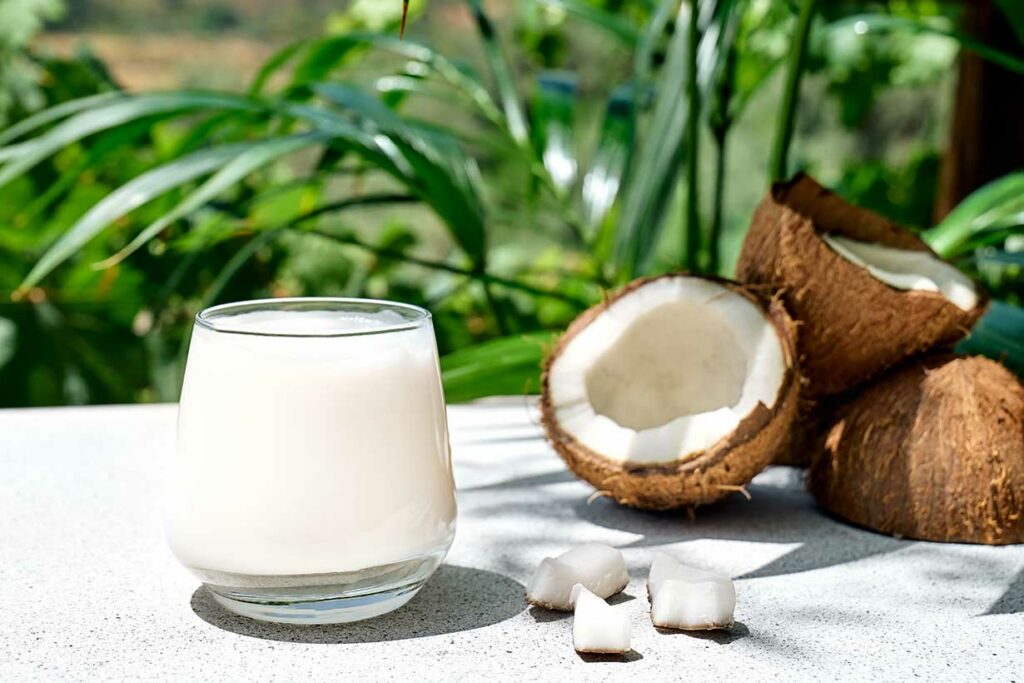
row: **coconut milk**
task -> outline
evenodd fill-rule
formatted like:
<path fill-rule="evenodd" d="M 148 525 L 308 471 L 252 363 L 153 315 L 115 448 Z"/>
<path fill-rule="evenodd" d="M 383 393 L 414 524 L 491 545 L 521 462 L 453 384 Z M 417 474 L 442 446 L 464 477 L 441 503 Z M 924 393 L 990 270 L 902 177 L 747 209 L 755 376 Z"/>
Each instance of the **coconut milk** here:
<path fill-rule="evenodd" d="M 215 320 L 211 327 L 197 325 L 193 333 L 180 406 L 178 449 L 170 468 L 167 532 L 174 555 L 201 576 L 230 575 L 235 585 L 267 585 L 267 577 L 296 577 L 354 572 L 431 555 L 442 557 L 453 537 L 456 513 L 444 403 L 439 381 L 437 351 L 429 317 L 414 324 L 389 310 L 353 313 L 313 310 L 243 312 Z"/>

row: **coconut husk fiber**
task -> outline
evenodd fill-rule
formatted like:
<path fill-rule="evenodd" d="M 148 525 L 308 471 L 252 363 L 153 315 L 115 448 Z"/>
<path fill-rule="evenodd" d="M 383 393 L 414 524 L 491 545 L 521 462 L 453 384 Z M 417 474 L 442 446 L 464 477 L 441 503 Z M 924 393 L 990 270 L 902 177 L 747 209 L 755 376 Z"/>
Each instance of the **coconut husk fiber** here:
<path fill-rule="evenodd" d="M 887 534 L 923 540 L 995 544 L 1024 543 L 1024 388 L 1018 378 L 999 363 L 980 357 L 933 355 L 893 370 L 838 409 L 822 449 L 814 457 L 808 476 L 808 487 L 825 509 L 851 522 Z"/>
<path fill-rule="evenodd" d="M 775 184 L 756 210 L 736 267 L 736 279 L 778 294 L 798 326 L 799 365 L 806 382 L 801 394 L 809 400 L 846 392 L 908 357 L 951 344 L 964 337 L 986 309 L 987 298 L 979 286 L 980 300 L 974 310 L 964 311 L 937 292 L 897 290 L 872 276 L 867 270 L 841 257 L 821 237 L 825 232 L 896 248 L 931 252 L 928 246 L 910 231 L 869 210 L 852 205 L 802 173 L 788 182 Z"/>
<path fill-rule="evenodd" d="M 659 278 L 643 278 L 628 285 L 604 301 L 581 314 L 569 327 L 545 362 L 542 377 L 541 413 L 543 425 L 550 443 L 572 472 L 621 504 L 644 509 L 663 510 L 711 503 L 736 492 L 771 462 L 786 441 L 797 410 L 800 381 L 795 365 L 794 325 L 778 299 L 767 299 L 734 282 L 710 278 L 725 288 L 743 296 L 761 307 L 777 332 L 784 351 L 787 367 L 773 407 L 769 409 L 762 404 L 743 419 L 734 431 L 703 452 L 679 461 L 660 464 L 631 464 L 610 459 L 581 443 L 560 425 L 556 411 L 551 401 L 550 368 L 572 339 L 609 308 L 617 299 Z"/>

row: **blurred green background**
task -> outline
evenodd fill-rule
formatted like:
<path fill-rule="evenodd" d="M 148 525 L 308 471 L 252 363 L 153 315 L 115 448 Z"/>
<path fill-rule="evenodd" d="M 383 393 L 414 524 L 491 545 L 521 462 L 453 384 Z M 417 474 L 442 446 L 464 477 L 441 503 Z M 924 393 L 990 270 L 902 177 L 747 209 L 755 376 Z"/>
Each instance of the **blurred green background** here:
<path fill-rule="evenodd" d="M 803 168 L 845 196 L 924 233 L 935 249 L 987 284 L 999 302 L 965 348 L 1002 359 L 1019 371 L 1024 358 L 1021 312 L 1024 254 L 1024 151 L 1018 134 L 1024 94 L 1024 15 L 1013 2 L 814 2 L 810 0 L 702 0 L 694 17 L 689 3 L 638 0 L 412 1 L 407 40 L 397 41 L 401 0 L 220 0 L 3 0 L 0 4 L 0 407 L 175 400 L 192 318 L 199 308 L 218 302 L 272 296 L 341 295 L 396 299 L 426 306 L 434 312 L 449 400 L 537 390 L 537 363 L 553 336 L 607 289 L 636 276 L 682 268 L 729 275 L 753 209 L 772 179 Z"/>

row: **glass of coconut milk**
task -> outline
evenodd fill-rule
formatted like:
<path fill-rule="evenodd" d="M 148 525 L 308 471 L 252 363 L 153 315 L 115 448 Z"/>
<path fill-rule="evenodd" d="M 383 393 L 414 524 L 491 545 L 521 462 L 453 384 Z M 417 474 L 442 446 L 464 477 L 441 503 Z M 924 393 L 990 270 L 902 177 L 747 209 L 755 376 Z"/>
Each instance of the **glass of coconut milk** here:
<path fill-rule="evenodd" d="M 170 466 L 166 529 L 175 557 L 202 580 L 216 601 L 231 611 L 260 620 L 295 623 L 338 623 L 368 618 L 394 610 L 410 600 L 439 565 L 454 538 L 456 512 L 445 408 L 431 317 L 426 310 L 411 305 L 360 299 L 319 298 L 262 300 L 215 306 L 196 315 L 179 410 L 178 445 Z"/>

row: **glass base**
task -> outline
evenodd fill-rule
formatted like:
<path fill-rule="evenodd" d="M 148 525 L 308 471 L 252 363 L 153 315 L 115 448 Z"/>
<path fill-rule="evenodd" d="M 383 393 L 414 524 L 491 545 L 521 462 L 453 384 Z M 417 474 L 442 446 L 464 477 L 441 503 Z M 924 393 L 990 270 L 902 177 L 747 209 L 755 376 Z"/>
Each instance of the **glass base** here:
<path fill-rule="evenodd" d="M 354 622 L 378 616 L 399 608 L 412 599 L 444 558 L 442 553 L 352 572 L 329 574 L 278 576 L 250 576 L 192 569 L 204 580 L 204 586 L 219 605 L 234 613 L 257 620 L 278 623 L 316 625 Z"/>

